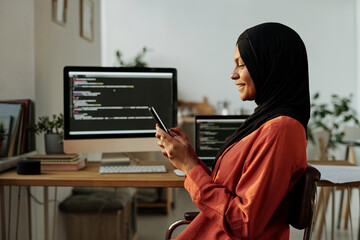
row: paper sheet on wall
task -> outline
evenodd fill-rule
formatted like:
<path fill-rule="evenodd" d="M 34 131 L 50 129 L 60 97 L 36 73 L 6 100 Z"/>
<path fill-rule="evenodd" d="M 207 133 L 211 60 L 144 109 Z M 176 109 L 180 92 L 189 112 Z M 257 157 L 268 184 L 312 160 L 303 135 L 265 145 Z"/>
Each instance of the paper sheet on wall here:
<path fill-rule="evenodd" d="M 91 25 L 92 25 L 91 21 L 92 17 L 92 5 L 88 4 L 89 3 L 84 2 L 83 11 L 83 20 L 82 18 L 83 24 L 83 34 L 87 36 L 87 37 L 91 37 L 92 31 Z"/>
<path fill-rule="evenodd" d="M 56 11 L 57 9 L 56 16 L 56 21 L 62 23 L 64 22 L 64 0 L 57 0 L 56 5 L 57 3 L 57 6 Z"/>
<path fill-rule="evenodd" d="M 359 182 L 360 180 L 360 167 L 356 166 L 338 166 L 318 165 L 311 165 L 313 166 L 320 171 L 321 175 L 321 180 L 325 180 L 334 183 L 342 183 Z"/>

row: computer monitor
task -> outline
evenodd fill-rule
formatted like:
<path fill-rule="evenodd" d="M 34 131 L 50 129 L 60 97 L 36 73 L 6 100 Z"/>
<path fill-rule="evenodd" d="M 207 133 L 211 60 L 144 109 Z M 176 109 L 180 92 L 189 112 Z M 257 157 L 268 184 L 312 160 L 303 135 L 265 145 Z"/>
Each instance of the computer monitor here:
<path fill-rule="evenodd" d="M 195 118 L 195 147 L 197 156 L 210 168 L 221 146 L 225 143 L 225 139 L 233 133 L 237 129 L 238 129 L 248 116 L 249 115 L 196 115 Z"/>
<path fill-rule="evenodd" d="M 177 71 L 173 68 L 143 68 L 66 66 L 64 71 L 64 153 L 103 153 L 103 158 L 105 153 L 117 153 L 138 152 L 161 151 L 160 147 L 157 145 L 155 122 L 148 110 L 148 106 L 154 106 L 167 128 L 177 126 Z"/>

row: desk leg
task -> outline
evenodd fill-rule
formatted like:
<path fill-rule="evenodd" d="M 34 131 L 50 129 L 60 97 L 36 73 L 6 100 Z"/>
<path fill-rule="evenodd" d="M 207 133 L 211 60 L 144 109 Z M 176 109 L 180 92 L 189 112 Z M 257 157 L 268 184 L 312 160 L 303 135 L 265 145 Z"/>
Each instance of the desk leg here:
<path fill-rule="evenodd" d="M 167 210 L 167 214 L 168 216 L 171 212 L 172 208 L 172 190 L 169 186 L 169 188 L 167 188 L 167 197 L 166 204 Z"/>
<path fill-rule="evenodd" d="M 1 203 L 1 233 L 2 231 L 1 239 L 6 239 L 6 224 L 5 220 L 6 216 L 5 207 L 5 198 L 4 193 L 5 195 L 4 187 L 2 184 L 0 187 Z"/>
<path fill-rule="evenodd" d="M 53 240 L 55 240 L 56 234 L 56 227 L 57 211 L 57 188 L 55 185 L 54 196 L 54 212 L 53 227 Z"/>
<path fill-rule="evenodd" d="M 19 221 L 20 208 L 21 192 L 21 186 L 19 186 L 18 189 L 18 197 L 17 208 L 17 212 L 16 227 L 16 237 L 15 239 L 17 240 L 18 238 Z"/>
<path fill-rule="evenodd" d="M 348 215 L 350 223 L 351 235 L 351 240 L 353 240 L 353 231 L 351 211 L 350 207 L 351 201 L 351 191 L 350 187 L 347 187 L 348 197 L 348 202 L 347 204 L 349 209 L 348 210 Z M 347 219 L 346 220 L 347 222 Z"/>
<path fill-rule="evenodd" d="M 358 240 L 360 240 L 360 222 L 359 220 L 358 233 Z M 359 190 L 359 204 L 360 202 L 360 186 L 358 190 Z M 359 217 L 360 215 L 360 205 L 359 207 Z"/>
<path fill-rule="evenodd" d="M 335 187 L 332 187 L 332 217 L 331 222 L 332 220 L 331 225 L 331 240 L 334 240 L 334 236 L 335 220 Z"/>
<path fill-rule="evenodd" d="M 48 187 L 46 186 L 42 187 L 44 188 L 44 239 L 47 240 L 48 240 L 48 234 L 49 236 L 48 231 Z"/>
<path fill-rule="evenodd" d="M 315 219 L 318 226 L 317 240 L 321 240 L 323 229 L 324 226 L 325 228 L 325 239 L 327 239 L 326 219 L 325 216 L 328 204 L 329 198 L 331 191 L 330 187 L 321 187 L 320 192 L 319 199 L 319 203 L 317 207 L 316 215 L 316 219 Z M 317 218 L 319 215 L 319 221 L 316 220 L 318 220 Z"/>
<path fill-rule="evenodd" d="M 11 230 L 10 232 L 11 226 L 10 228 L 11 222 L 11 205 L 12 199 L 11 201 L 12 193 L 12 188 L 13 187 L 9 186 L 9 199 L 8 206 L 9 204 L 8 215 L 8 240 L 10 240 L 10 236 Z"/>
<path fill-rule="evenodd" d="M 346 205 L 344 209 L 343 215 L 344 223 L 344 229 L 348 230 L 346 229 L 348 228 L 349 216 L 350 207 L 349 205 L 351 201 L 351 189 L 349 188 L 347 188 L 347 191 L 350 191 L 347 196 L 348 200 L 347 199 Z"/>
<path fill-rule="evenodd" d="M 345 197 L 344 194 L 344 190 L 341 190 L 341 194 L 339 207 L 338 218 L 337 228 L 340 229 L 341 227 L 342 211 L 343 207 L 342 209 L 343 205 L 343 198 Z"/>
<path fill-rule="evenodd" d="M 28 218 L 29 236 L 29 240 L 32 240 L 32 232 L 31 217 L 31 189 L 29 185 L 27 188 L 28 195 L 27 193 L 28 209 Z"/>

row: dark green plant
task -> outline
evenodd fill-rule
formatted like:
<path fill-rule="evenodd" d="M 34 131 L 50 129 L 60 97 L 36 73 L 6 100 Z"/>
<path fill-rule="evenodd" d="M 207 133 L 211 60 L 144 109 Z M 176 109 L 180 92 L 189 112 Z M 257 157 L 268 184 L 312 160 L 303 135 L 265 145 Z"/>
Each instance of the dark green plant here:
<path fill-rule="evenodd" d="M 145 47 L 143 47 L 142 51 L 138 53 L 135 57 L 133 61 L 127 63 L 122 59 L 123 55 L 118 49 L 116 52 L 116 58 L 120 66 L 129 67 L 147 67 L 148 65 L 143 59 L 145 55 L 149 50 Z"/>
<path fill-rule="evenodd" d="M 330 103 L 319 103 L 320 93 L 316 92 L 312 97 L 311 106 L 311 116 L 308 127 L 308 136 L 310 140 L 314 141 L 311 129 L 317 128 L 321 128 L 329 132 L 330 138 L 329 147 L 336 148 L 336 144 L 341 142 L 344 135 L 343 126 L 346 125 L 359 126 L 359 120 L 356 111 L 352 108 L 351 104 L 353 95 L 351 94 L 347 97 L 341 97 L 334 93 L 331 97 Z"/>
<path fill-rule="evenodd" d="M 38 120 L 34 126 L 30 129 L 37 134 L 44 133 L 49 134 L 54 133 L 59 134 L 63 134 L 63 124 L 64 120 L 63 115 L 61 112 L 59 115 L 55 114 L 52 115 L 52 118 L 51 118 L 47 116 L 42 116 L 38 118 Z"/>
<path fill-rule="evenodd" d="M 2 120 L 0 123 L 0 141 L 3 141 L 5 137 L 5 124 Z"/>

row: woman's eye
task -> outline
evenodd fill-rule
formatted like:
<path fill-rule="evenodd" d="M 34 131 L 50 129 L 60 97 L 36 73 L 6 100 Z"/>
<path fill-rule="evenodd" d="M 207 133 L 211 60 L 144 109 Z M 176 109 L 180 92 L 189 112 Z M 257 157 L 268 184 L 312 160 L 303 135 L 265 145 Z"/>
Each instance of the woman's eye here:
<path fill-rule="evenodd" d="M 244 64 L 237 65 L 241 68 L 245 67 L 245 64 Z"/>

